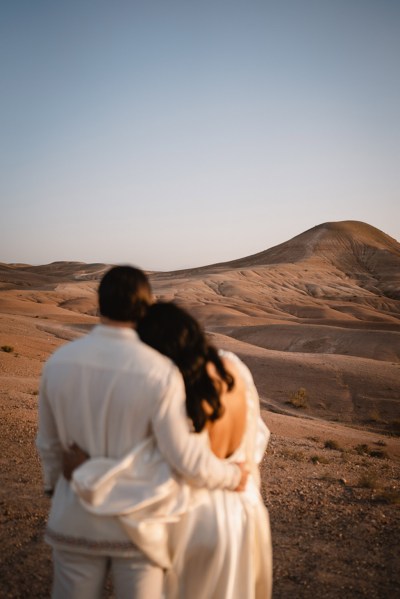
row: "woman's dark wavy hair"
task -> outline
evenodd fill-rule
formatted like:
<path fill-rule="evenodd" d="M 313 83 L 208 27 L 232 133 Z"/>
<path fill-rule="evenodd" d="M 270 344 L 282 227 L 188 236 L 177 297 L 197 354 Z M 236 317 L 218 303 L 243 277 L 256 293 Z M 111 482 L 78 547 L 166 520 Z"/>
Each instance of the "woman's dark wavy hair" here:
<path fill-rule="evenodd" d="M 223 415 L 223 407 L 220 400 L 220 391 L 209 375 L 206 368 L 207 362 L 212 362 L 222 380 L 226 382 L 229 391 L 234 387 L 234 380 L 232 376 L 226 369 L 215 347 L 208 342 L 204 333 L 198 322 L 186 311 L 173 303 L 159 302 L 150 306 L 145 316 L 138 324 L 137 331 L 143 341 L 171 359 L 178 367 L 182 374 L 186 390 L 186 406 L 187 412 L 193 423 L 196 432 L 200 432 L 204 427 L 207 420 L 215 421 Z M 201 406 L 204 399 L 213 410 L 208 415 Z"/>
<path fill-rule="evenodd" d="M 130 266 L 117 266 L 112 268 L 105 274 L 100 283 L 98 290 L 99 307 L 101 315 L 116 321 L 129 322 L 136 322 L 144 316 L 148 306 L 152 301 L 152 296 L 150 284 L 148 279 L 144 272 L 137 268 Z"/>

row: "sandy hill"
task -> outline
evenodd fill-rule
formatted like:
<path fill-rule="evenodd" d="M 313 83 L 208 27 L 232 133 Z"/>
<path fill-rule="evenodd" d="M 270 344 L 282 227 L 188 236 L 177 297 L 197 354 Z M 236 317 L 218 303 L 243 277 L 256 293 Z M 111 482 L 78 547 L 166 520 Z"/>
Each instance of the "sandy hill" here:
<path fill-rule="evenodd" d="M 276 409 L 289 409 L 300 389 L 304 389 L 307 396 L 304 411 L 319 417 L 350 422 L 381 424 L 396 421 L 399 415 L 400 385 L 400 244 L 374 227 L 360 222 L 347 221 L 320 225 L 276 247 L 242 259 L 174 273 L 153 274 L 153 286 L 159 298 L 175 300 L 188 307 L 200 318 L 219 344 L 237 351 L 253 369 L 263 400 Z"/>
<path fill-rule="evenodd" d="M 7 289 L 42 286 L 51 289 L 60 282 L 82 280 L 98 280 L 107 269 L 108 265 L 98 263 L 88 264 L 80 262 L 68 262 L 58 261 L 46 265 L 34 266 L 27 264 L 8 264 L 0 263 L 0 289 Z"/>
<path fill-rule="evenodd" d="M 303 403 L 301 414 L 388 429 L 398 426 L 400 393 L 400 244 L 376 228 L 361 222 L 346 221 L 319 225 L 280 245 L 246 258 L 200 268 L 150 275 L 157 299 L 174 300 L 192 310 L 201 320 L 217 344 L 237 352 L 251 366 L 264 404 L 284 413 L 300 413 L 295 403 Z M 43 327 L 42 319 L 82 329 L 95 322 L 96 308 L 95 287 L 108 265 L 73 262 L 55 262 L 47 265 L 33 266 L 24 264 L 0 265 L 0 313 L 39 319 L 34 325 Z M 302 402 L 296 400 L 299 394 L 306 396 Z M 44 326 L 48 332 L 50 325 L 48 321 Z M 60 337 L 68 338 L 66 331 Z"/>
<path fill-rule="evenodd" d="M 303 348 L 319 353 L 318 344 L 314 343 L 315 326 L 338 327 L 362 331 L 376 330 L 398 332 L 400 325 L 400 304 L 397 297 L 400 292 L 400 244 L 375 228 L 363 223 L 347 221 L 339 223 L 328 223 L 314 228 L 277 247 L 244 259 L 194 269 L 153 275 L 153 285 L 159 298 L 174 299 L 192 307 L 212 330 L 231 332 L 235 326 L 240 327 L 242 334 L 247 335 L 243 327 L 275 325 L 274 329 L 269 329 L 268 342 L 278 349 L 293 351 L 300 348 L 299 344 L 290 343 L 286 335 L 282 335 L 279 348 L 276 325 L 314 325 L 309 329 L 312 339 L 305 334 Z M 322 335 L 320 350 L 327 346 Z"/>
<path fill-rule="evenodd" d="M 374 259 L 382 253 L 385 259 L 391 254 L 400 259 L 400 247 L 398 242 L 373 226 L 357 221 L 343 221 L 326 223 L 316 226 L 286 242 L 257 254 L 227 263 L 233 266 L 249 266 L 282 263 L 299 262 L 311 257 L 320 257 L 342 269 L 348 267 L 359 268 L 363 266 L 368 269 L 375 266 Z"/>

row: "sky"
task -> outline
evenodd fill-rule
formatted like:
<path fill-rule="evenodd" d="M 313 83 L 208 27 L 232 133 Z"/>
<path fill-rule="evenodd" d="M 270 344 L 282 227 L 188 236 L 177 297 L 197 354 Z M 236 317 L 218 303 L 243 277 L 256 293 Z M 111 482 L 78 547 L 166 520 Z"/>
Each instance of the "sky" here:
<path fill-rule="evenodd" d="M 400 241 L 400 4 L 399 0 L 101 0 L 4 0 L 0 5 L 0 262 L 44 264 L 58 260 L 134 264 L 146 269 L 166 271 L 209 264 L 244 257 L 277 245 L 316 225 L 329 221 L 362 220 Z"/>

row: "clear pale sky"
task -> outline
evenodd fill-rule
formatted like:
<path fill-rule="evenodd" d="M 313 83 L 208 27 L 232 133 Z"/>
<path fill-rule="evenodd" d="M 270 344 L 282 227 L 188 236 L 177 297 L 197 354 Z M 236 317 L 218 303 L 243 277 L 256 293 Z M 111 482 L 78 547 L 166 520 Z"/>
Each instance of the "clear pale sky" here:
<path fill-rule="evenodd" d="M 0 140 L 0 261 L 42 264 L 58 260 L 136 264 L 146 269 L 171 270 L 238 258 L 272 247 L 319 223 L 348 219 L 365 221 L 400 240 L 400 0 L 4 0 L 0 6 Z"/>

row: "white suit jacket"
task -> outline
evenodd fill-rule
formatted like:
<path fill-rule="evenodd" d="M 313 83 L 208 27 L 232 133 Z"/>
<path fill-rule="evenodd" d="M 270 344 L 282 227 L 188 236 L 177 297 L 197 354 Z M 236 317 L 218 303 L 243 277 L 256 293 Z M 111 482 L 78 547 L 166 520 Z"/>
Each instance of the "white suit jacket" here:
<path fill-rule="evenodd" d="M 55 489 L 50 512 L 46 538 L 51 545 L 81 552 L 123 555 L 134 554 L 136 550 L 116 518 L 90 514 L 83 508 L 68 482 L 63 477 L 61 471 L 61 453 L 74 441 L 92 457 L 121 458 L 145 440 L 153 437 L 166 460 L 175 471 L 194 486 L 233 489 L 239 484 L 240 474 L 238 467 L 216 458 L 196 434 L 190 432 L 185 406 L 184 383 L 179 371 L 171 361 L 143 343 L 133 329 L 99 325 L 86 336 L 62 347 L 53 354 L 46 364 L 42 376 L 39 401 L 39 425 L 37 445 L 42 461 L 45 489 Z"/>

